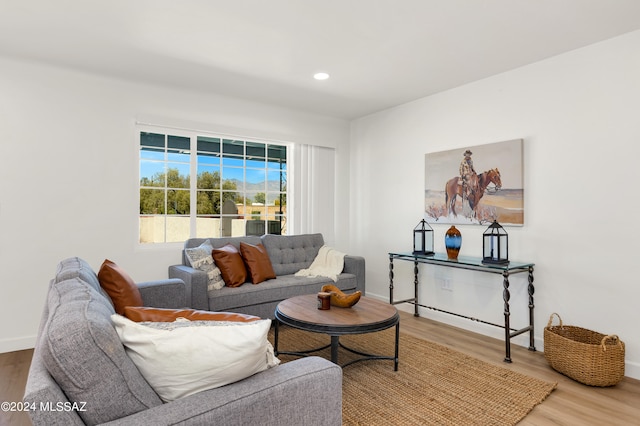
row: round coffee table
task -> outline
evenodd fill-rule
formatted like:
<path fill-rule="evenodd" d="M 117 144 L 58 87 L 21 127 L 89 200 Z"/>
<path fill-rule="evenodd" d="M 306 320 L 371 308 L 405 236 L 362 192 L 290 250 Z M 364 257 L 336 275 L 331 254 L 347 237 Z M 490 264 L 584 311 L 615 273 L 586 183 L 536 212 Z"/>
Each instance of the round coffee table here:
<path fill-rule="evenodd" d="M 331 346 L 331 361 L 338 364 L 338 348 L 341 347 L 362 357 L 342 365 L 342 367 L 364 360 L 386 359 L 394 361 L 394 371 L 398 370 L 399 322 L 399 315 L 395 306 L 371 298 L 361 297 L 358 303 L 350 308 L 342 308 L 333 306 L 328 310 L 318 310 L 317 294 L 311 294 L 289 298 L 279 303 L 276 308 L 275 315 L 275 337 L 274 346 L 275 354 L 285 354 L 305 356 Z M 363 353 L 342 345 L 339 341 L 340 335 L 363 334 L 384 330 L 396 326 L 395 337 L 395 353 L 394 357 Z M 331 344 L 319 348 L 297 352 L 286 352 L 278 350 L 278 340 L 280 323 L 305 331 L 327 334 L 331 337 Z"/>

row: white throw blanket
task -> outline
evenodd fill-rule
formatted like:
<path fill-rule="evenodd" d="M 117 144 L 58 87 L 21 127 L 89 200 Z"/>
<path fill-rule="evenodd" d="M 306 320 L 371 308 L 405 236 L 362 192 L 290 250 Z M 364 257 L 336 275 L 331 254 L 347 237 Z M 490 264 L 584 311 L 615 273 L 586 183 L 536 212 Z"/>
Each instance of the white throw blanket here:
<path fill-rule="evenodd" d="M 308 269 L 302 269 L 295 274 L 295 276 L 306 276 L 310 277 L 321 276 L 325 276 L 330 278 L 335 282 L 337 282 L 337 276 L 343 271 L 344 265 L 344 258 L 345 254 L 326 246 L 322 246 L 319 251 L 318 254 Z"/>

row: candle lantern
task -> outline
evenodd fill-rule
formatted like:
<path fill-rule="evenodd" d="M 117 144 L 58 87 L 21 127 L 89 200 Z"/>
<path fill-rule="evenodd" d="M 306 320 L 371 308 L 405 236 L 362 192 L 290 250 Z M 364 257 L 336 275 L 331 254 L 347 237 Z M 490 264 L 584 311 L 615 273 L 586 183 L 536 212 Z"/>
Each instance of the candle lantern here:
<path fill-rule="evenodd" d="M 508 235 L 502 226 L 495 220 L 493 222 L 486 230 L 483 234 L 483 263 L 494 264 L 509 264 L 508 255 Z"/>
<path fill-rule="evenodd" d="M 414 229 L 413 234 L 413 254 L 417 254 L 428 255 L 434 254 L 433 248 L 434 244 L 433 230 L 427 222 L 423 219 Z"/>

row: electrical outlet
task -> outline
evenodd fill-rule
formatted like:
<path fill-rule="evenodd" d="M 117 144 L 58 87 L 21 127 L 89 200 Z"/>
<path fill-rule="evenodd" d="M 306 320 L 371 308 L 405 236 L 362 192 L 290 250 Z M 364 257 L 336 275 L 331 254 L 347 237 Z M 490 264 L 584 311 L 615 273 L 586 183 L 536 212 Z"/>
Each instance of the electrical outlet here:
<path fill-rule="evenodd" d="M 441 286 L 442 290 L 451 291 L 453 291 L 453 285 L 450 279 L 443 279 L 441 282 Z"/>

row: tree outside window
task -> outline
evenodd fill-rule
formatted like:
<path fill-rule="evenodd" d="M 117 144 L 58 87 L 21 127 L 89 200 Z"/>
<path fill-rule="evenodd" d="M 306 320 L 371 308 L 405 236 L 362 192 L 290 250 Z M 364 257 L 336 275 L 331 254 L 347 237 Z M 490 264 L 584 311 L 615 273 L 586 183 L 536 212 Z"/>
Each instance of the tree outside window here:
<path fill-rule="evenodd" d="M 275 234 L 286 233 L 286 146 L 267 143 L 192 134 L 181 134 L 140 131 L 140 243 L 183 241 L 191 237 L 206 237 Z"/>

